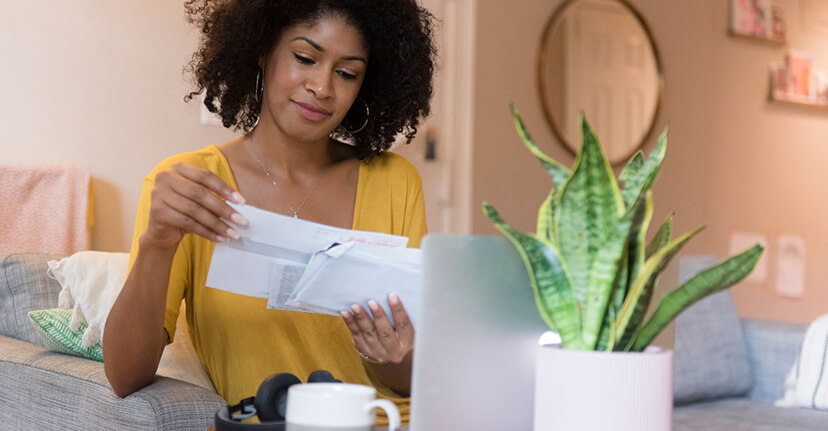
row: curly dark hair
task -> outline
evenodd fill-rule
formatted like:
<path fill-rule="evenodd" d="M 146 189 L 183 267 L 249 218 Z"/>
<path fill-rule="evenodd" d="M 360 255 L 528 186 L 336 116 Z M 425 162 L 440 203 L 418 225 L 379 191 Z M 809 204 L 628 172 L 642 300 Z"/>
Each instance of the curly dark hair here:
<path fill-rule="evenodd" d="M 192 74 L 195 90 L 184 98 L 188 101 L 205 91 L 204 104 L 209 111 L 220 116 L 224 126 L 249 133 L 257 122 L 261 106 L 256 100 L 256 80 L 260 60 L 268 55 L 286 28 L 329 16 L 342 17 L 357 28 L 369 49 L 370 58 L 359 95 L 370 107 L 369 121 L 360 132 L 349 135 L 341 126 L 337 131 L 351 138 L 356 146 L 356 154 L 360 159 L 381 154 L 392 145 L 397 135 L 402 133 L 408 143 L 416 133 L 420 118 L 429 115 L 436 52 L 433 40 L 432 15 L 413 0 L 189 0 L 184 4 L 188 20 L 200 28 L 201 42 L 186 70 Z M 350 118 L 361 118 L 352 124 L 364 123 L 364 106 L 356 102 L 342 123 L 347 123 Z"/>

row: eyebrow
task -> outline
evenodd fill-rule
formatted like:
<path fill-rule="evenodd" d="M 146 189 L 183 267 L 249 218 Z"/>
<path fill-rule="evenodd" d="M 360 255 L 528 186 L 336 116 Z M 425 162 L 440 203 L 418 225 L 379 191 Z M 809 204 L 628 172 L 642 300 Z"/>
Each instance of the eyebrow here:
<path fill-rule="evenodd" d="M 306 37 L 302 36 L 298 36 L 291 40 L 293 41 L 300 40 L 304 41 L 310 45 L 315 49 L 320 52 L 324 52 L 326 50 L 317 43 L 310 39 Z M 347 56 L 342 59 L 346 61 L 360 61 L 367 65 L 367 61 L 363 57 L 357 56 Z"/>

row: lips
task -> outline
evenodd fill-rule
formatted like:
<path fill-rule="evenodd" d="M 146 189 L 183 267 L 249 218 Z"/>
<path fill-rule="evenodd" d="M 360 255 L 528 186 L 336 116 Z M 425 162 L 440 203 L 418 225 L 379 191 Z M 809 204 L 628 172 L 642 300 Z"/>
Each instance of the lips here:
<path fill-rule="evenodd" d="M 311 121 L 319 121 L 325 119 L 332 114 L 328 111 L 315 105 L 294 101 L 294 103 L 300 115 L 304 118 Z"/>

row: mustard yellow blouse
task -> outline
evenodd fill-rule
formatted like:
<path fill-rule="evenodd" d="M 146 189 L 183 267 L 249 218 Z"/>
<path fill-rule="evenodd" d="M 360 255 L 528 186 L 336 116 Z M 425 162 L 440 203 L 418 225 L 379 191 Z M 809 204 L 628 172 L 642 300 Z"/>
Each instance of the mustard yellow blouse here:
<path fill-rule="evenodd" d="M 394 401 L 398 406 L 404 422 L 408 419 L 409 399 L 401 397 L 369 376 L 364 365 L 352 343 L 349 331 L 341 318 L 325 315 L 267 309 L 267 299 L 243 296 L 205 286 L 214 246 L 213 242 L 188 233 L 182 240 L 174 258 L 168 287 L 165 326 L 170 343 L 174 336 L 181 300 L 186 300 L 187 320 L 193 346 L 219 394 L 231 405 L 256 394 L 259 384 L 270 375 L 281 372 L 292 373 L 304 381 L 313 370 L 325 369 L 344 382 L 371 385 L 377 388 L 379 396 Z M 409 247 L 418 247 L 427 230 L 421 180 L 415 168 L 401 156 L 392 152 L 360 163 L 352 229 L 386 233 L 410 237 Z M 228 162 L 218 147 L 212 145 L 198 151 L 175 155 L 161 162 L 144 180 L 136 218 L 130 261 L 130 269 L 137 254 L 139 238 L 147 228 L 151 193 L 157 173 L 170 169 L 173 164 L 180 162 L 204 168 L 214 173 L 230 185 L 237 188 Z"/>

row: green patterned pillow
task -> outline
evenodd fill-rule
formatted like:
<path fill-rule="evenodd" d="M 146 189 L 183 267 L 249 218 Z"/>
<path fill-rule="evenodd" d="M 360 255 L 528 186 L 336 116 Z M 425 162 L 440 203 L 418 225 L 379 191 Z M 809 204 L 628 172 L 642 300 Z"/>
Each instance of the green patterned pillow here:
<path fill-rule="evenodd" d="M 36 332 L 48 349 L 59 352 L 91 359 L 102 362 L 103 360 L 102 348 L 100 344 L 96 344 L 88 348 L 82 346 L 83 335 L 88 325 L 82 321 L 76 331 L 72 331 L 69 324 L 72 314 L 72 309 L 51 309 L 30 311 L 28 315 Z"/>

